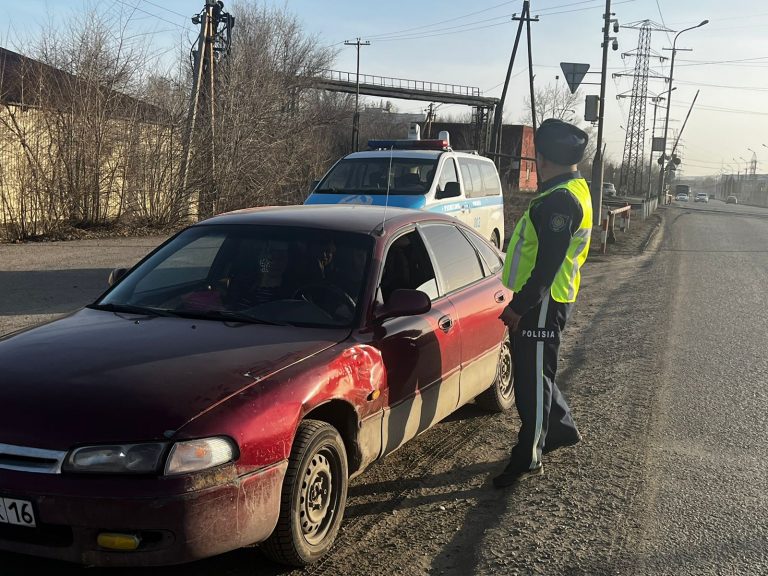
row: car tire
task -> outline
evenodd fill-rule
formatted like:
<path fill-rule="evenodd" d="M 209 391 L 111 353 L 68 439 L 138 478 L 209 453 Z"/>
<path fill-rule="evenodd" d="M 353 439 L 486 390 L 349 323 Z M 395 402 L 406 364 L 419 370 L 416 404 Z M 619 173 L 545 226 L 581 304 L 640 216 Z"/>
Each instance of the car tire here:
<path fill-rule="evenodd" d="M 491 412 L 503 412 L 509 409 L 515 404 L 514 384 L 514 368 L 511 344 L 508 336 L 506 336 L 501 346 L 495 379 L 493 385 L 478 396 L 475 401 L 478 406 Z"/>
<path fill-rule="evenodd" d="M 499 231 L 494 229 L 491 235 L 490 241 L 497 249 L 501 250 L 501 243 Z"/>
<path fill-rule="evenodd" d="M 305 420 L 299 426 L 293 445 L 282 489 L 280 511 L 277 525 L 271 536 L 262 544 L 263 551 L 271 559 L 280 563 L 300 567 L 313 563 L 326 554 L 335 542 L 342 520 L 346 503 L 348 484 L 348 466 L 345 446 L 337 430 L 329 424 L 315 420 Z"/>

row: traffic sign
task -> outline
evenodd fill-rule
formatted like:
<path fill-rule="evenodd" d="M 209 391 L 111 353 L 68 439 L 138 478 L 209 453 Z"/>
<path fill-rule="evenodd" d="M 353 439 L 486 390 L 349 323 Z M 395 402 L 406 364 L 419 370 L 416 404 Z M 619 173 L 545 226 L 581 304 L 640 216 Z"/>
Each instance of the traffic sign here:
<path fill-rule="evenodd" d="M 576 91 L 580 84 L 583 80 L 590 67 L 590 64 L 583 63 L 561 62 L 560 66 L 563 72 L 564 76 L 572 94 Z"/>

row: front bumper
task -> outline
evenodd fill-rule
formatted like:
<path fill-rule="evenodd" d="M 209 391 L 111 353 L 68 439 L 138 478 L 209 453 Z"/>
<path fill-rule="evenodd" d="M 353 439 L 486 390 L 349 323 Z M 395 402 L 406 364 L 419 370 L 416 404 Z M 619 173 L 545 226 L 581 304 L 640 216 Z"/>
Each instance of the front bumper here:
<path fill-rule="evenodd" d="M 0 550 L 96 566 L 145 566 L 179 564 L 219 554 L 265 540 L 275 528 L 279 511 L 280 495 L 287 462 L 282 462 L 219 484 L 173 494 L 159 490 L 152 496 L 153 484 L 161 485 L 158 479 L 132 479 L 137 484 L 147 484 L 130 496 L 119 494 L 128 484 L 126 478 L 119 479 L 114 495 L 106 495 L 109 480 L 97 479 L 92 496 L 75 496 L 53 488 L 57 479 L 71 486 L 75 480 L 57 475 L 36 475 L 34 493 L 29 488 L 32 474 L 0 471 L 0 496 L 33 501 L 38 526 L 34 529 L 0 524 Z M 97 535 L 104 532 L 136 534 L 141 542 L 137 550 L 127 552 L 107 550 L 97 545 Z M 81 479 L 80 493 L 87 493 L 83 488 L 90 479 Z"/>

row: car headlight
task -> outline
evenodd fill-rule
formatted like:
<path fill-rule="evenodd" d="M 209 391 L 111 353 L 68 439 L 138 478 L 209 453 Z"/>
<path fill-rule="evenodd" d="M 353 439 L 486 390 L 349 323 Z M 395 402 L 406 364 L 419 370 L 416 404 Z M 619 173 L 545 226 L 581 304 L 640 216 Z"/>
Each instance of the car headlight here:
<path fill-rule="evenodd" d="M 141 444 L 119 444 L 81 447 L 71 451 L 65 461 L 62 468 L 66 472 L 97 473 L 128 474 L 142 474 L 153 473 L 157 471 L 162 457 L 167 447 L 167 443 L 143 443 Z"/>
<path fill-rule="evenodd" d="M 193 472 L 208 469 L 232 461 L 235 456 L 235 449 L 231 440 L 221 437 L 176 442 L 172 447 L 165 466 L 165 475 L 172 475 Z"/>

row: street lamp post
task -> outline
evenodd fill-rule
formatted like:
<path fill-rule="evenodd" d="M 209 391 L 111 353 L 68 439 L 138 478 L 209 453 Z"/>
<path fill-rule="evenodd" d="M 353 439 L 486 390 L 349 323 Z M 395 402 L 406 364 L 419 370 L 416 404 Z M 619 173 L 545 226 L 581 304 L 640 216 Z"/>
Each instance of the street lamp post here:
<path fill-rule="evenodd" d="M 661 158 L 662 159 L 658 185 L 658 202 L 662 204 L 662 197 L 664 190 L 664 186 L 665 174 L 667 166 L 666 157 L 667 137 L 670 111 L 671 107 L 671 93 L 672 87 L 674 66 L 676 50 L 676 40 L 682 33 L 705 25 L 710 21 L 704 20 L 697 25 L 682 30 L 676 34 L 673 41 L 671 63 L 670 63 L 669 86 L 669 93 L 665 120 L 664 133 L 664 147 Z"/>
<path fill-rule="evenodd" d="M 647 193 L 647 199 L 649 202 L 652 196 L 653 181 L 652 177 L 653 155 L 654 150 L 653 145 L 655 138 L 657 108 L 660 102 L 667 99 L 662 95 L 677 89 L 675 88 L 671 88 L 656 96 L 651 98 L 654 107 L 651 140 L 651 150 L 649 156 L 649 168 L 648 175 L 649 185 Z"/>

